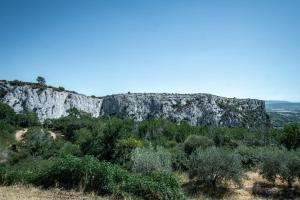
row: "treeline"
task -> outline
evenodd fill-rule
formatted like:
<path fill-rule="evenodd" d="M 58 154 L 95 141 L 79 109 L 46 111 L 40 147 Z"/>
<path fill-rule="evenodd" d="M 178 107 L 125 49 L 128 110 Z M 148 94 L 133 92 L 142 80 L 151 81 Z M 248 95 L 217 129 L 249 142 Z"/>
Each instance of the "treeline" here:
<path fill-rule="evenodd" d="M 300 176 L 300 129 L 298 125 L 292 124 L 286 126 L 282 129 L 253 129 L 208 127 L 196 127 L 185 124 L 177 125 L 166 120 L 160 119 L 149 121 L 136 122 L 130 119 L 107 118 L 92 118 L 89 114 L 83 113 L 75 109 L 71 109 L 68 116 L 59 119 L 47 120 L 42 124 L 36 123 L 28 123 L 29 130 L 23 137 L 22 142 L 12 142 L 7 147 L 9 151 L 9 158 L 0 169 L 0 183 L 6 185 L 17 183 L 32 184 L 45 187 L 60 186 L 68 189 L 72 188 L 87 191 L 93 191 L 99 194 L 107 194 L 122 198 L 129 197 L 140 199 L 185 199 L 186 193 L 182 187 L 178 174 L 189 174 L 189 182 L 200 188 L 211 187 L 209 188 L 225 187 L 230 183 L 241 186 L 248 170 L 258 171 L 267 180 L 274 182 L 279 179 L 287 184 L 288 188 L 293 188 L 295 182 Z M 0 124 L 10 124 L 14 130 L 24 126 L 18 122 L 16 115 L 10 108 L 4 104 L 0 104 Z M 1 128 L 0 137 L 7 133 L 13 135 L 14 132 L 4 133 L 6 129 Z M 48 131 L 56 132 L 56 138 L 51 137 Z"/>

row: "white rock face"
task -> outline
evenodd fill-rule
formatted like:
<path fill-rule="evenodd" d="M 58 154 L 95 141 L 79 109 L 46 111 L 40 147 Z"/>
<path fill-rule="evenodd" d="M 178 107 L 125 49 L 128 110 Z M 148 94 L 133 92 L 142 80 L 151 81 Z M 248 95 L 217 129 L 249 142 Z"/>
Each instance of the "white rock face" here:
<path fill-rule="evenodd" d="M 42 91 L 38 89 L 34 89 L 29 86 L 18 86 L 16 87 L 8 85 L 0 86 L 0 90 L 5 91 L 6 95 L 2 98 L 2 102 L 7 103 L 11 107 L 17 112 L 22 111 L 24 107 L 28 108 L 29 110 L 37 113 L 38 117 L 41 121 L 48 119 L 58 118 L 67 115 L 67 111 L 71 108 L 74 107 L 85 112 L 92 114 L 93 117 L 98 117 L 100 113 L 102 103 L 102 99 L 91 98 L 84 95 L 77 94 L 68 92 L 61 92 L 55 91 L 51 88 L 48 88 Z"/>
<path fill-rule="evenodd" d="M 10 106 L 17 112 L 22 111 L 24 107 L 36 112 L 41 121 L 47 119 L 58 118 L 67 115 L 67 110 L 73 107 L 85 112 L 92 114 L 92 117 L 105 116 L 129 117 L 135 120 L 140 121 L 147 119 L 165 118 L 177 123 L 187 123 L 191 125 L 211 125 L 233 127 L 266 127 L 270 126 L 269 118 L 265 111 L 265 106 L 264 101 L 252 99 L 246 99 L 226 98 L 208 94 L 152 94 L 148 93 L 142 94 L 138 93 L 128 94 L 113 95 L 100 98 L 94 98 L 83 95 L 62 91 L 64 92 L 54 91 L 51 87 L 44 90 L 34 89 L 30 86 L 12 86 L 8 84 L 0 84 L 0 97 L 2 102 L 6 103 Z"/>
<path fill-rule="evenodd" d="M 129 117 L 139 121 L 146 119 L 166 118 L 176 123 L 187 123 L 191 125 L 211 125 L 233 127 L 266 127 L 270 124 L 268 115 L 266 114 L 264 101 L 252 99 L 246 99 L 226 98 L 208 94 L 122 94 L 118 95 L 107 96 L 103 99 L 101 116 L 102 115 L 108 116 Z"/>

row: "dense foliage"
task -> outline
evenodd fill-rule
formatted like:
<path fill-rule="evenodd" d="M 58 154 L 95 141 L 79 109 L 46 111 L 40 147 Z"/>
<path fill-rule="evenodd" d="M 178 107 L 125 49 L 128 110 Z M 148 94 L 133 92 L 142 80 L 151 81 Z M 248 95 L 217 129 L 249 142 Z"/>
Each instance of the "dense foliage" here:
<path fill-rule="evenodd" d="M 263 177 L 270 181 L 275 182 L 276 178 L 278 177 L 283 181 L 287 182 L 289 187 L 292 187 L 293 182 L 295 181 L 297 177 L 300 177 L 300 158 L 298 153 L 293 151 L 288 151 L 284 149 L 270 149 L 264 153 L 264 156 L 262 162 L 261 169 L 260 173 L 264 176 Z"/>
<path fill-rule="evenodd" d="M 242 165 L 239 156 L 235 153 L 227 151 L 223 149 L 214 147 L 212 147 L 205 149 L 196 149 L 191 156 L 189 163 L 189 174 L 190 178 L 194 178 L 198 181 L 208 186 L 216 187 L 217 184 L 227 183 L 231 181 L 238 186 L 242 186 L 243 170 Z"/>
<path fill-rule="evenodd" d="M 69 116 L 51 120 L 46 120 L 43 124 L 39 123 L 36 114 L 25 109 L 22 113 L 17 114 L 6 104 L 0 103 L 0 184 L 13 184 L 17 183 L 34 184 L 45 187 L 59 186 L 68 189 L 75 189 L 111 195 L 122 198 L 147 199 L 184 199 L 183 190 L 177 174 L 189 174 L 190 182 L 199 186 L 220 187 L 225 187 L 230 183 L 240 186 L 247 170 L 257 170 L 267 180 L 272 181 L 280 179 L 289 187 L 293 187 L 300 176 L 299 168 L 300 164 L 300 142 L 299 126 L 295 124 L 290 124 L 281 129 L 271 129 L 267 130 L 217 127 L 196 127 L 185 124 L 177 125 L 164 119 L 148 120 L 137 122 L 130 119 L 120 119 L 112 117 L 100 118 L 92 118 L 89 114 L 81 112 L 74 108 L 69 110 Z M 28 129 L 19 142 L 15 140 L 15 132 L 23 128 Z M 55 138 L 51 134 L 55 133 Z"/>
<path fill-rule="evenodd" d="M 162 147 L 158 147 L 155 149 L 151 146 L 147 148 L 137 148 L 133 151 L 131 156 L 132 166 L 132 170 L 139 173 L 147 173 L 155 171 L 169 171 L 171 168 L 171 154 L 163 148 Z"/>

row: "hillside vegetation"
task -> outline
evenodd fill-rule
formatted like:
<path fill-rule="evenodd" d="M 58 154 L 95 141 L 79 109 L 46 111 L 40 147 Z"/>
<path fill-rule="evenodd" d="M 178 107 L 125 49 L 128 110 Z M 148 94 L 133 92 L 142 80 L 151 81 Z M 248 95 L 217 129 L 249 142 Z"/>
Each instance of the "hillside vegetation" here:
<path fill-rule="evenodd" d="M 26 110 L 22 113 L 16 114 L 8 105 L 0 103 L 0 182 L 2 188 L 17 184 L 26 187 L 37 187 L 51 190 L 58 187 L 64 190 L 80 191 L 86 194 L 92 193 L 98 196 L 107 196 L 120 199 L 167 199 L 196 199 L 202 197 L 214 199 L 221 199 L 242 187 L 250 173 L 259 175 L 265 182 L 251 182 L 251 195 L 256 198 L 300 198 L 299 184 L 300 170 L 300 127 L 295 124 L 286 125 L 283 129 L 260 129 L 224 128 L 209 126 L 203 126 L 177 125 L 166 120 L 160 119 L 148 121 L 136 122 L 130 119 L 108 118 L 94 118 L 87 114 L 74 109 L 69 110 L 69 116 L 46 121 L 41 125 L 35 114 Z M 22 135 L 20 141 L 15 140 L 15 132 L 23 128 L 28 128 L 27 132 Z M 54 137 L 49 133 L 56 133 Z"/>

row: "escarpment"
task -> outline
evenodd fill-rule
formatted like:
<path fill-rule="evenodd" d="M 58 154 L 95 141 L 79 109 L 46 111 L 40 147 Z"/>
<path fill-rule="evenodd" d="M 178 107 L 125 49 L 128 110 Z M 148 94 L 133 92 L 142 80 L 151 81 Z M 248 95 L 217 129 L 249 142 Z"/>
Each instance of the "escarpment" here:
<path fill-rule="evenodd" d="M 99 98 L 90 97 L 84 95 L 66 91 L 60 91 L 53 88 L 35 88 L 30 85 L 13 85 L 8 82 L 2 82 L 0 85 L 0 95 L 1 101 L 7 104 L 17 112 L 21 112 L 24 108 L 37 113 L 38 118 L 42 121 L 49 119 L 57 118 L 67 116 L 69 108 L 74 108 L 89 113 L 94 117 L 105 116 L 128 117 L 138 121 L 149 119 L 164 118 L 169 120 L 178 124 L 186 123 L 192 125 L 210 125 L 232 127 L 244 127 L 248 128 L 257 127 L 266 127 L 270 126 L 270 121 L 265 109 L 265 105 L 264 101 L 253 99 L 241 99 L 221 97 L 209 94 L 173 94 L 151 93 L 136 93 L 112 95 Z"/>

